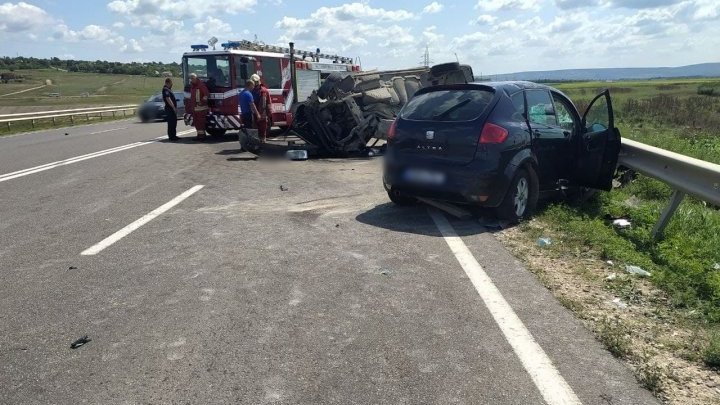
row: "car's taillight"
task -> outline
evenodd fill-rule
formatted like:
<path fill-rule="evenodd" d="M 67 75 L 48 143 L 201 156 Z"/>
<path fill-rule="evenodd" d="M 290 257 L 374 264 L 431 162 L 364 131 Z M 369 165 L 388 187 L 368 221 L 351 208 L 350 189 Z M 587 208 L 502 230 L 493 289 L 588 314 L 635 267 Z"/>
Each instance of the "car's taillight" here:
<path fill-rule="evenodd" d="M 507 138 L 509 134 L 506 129 L 495 124 L 489 122 L 484 125 L 479 141 L 480 144 L 499 144 L 504 142 Z"/>
<path fill-rule="evenodd" d="M 397 120 L 394 120 L 389 129 L 387 135 L 387 140 L 389 141 L 395 138 L 396 132 Z"/>

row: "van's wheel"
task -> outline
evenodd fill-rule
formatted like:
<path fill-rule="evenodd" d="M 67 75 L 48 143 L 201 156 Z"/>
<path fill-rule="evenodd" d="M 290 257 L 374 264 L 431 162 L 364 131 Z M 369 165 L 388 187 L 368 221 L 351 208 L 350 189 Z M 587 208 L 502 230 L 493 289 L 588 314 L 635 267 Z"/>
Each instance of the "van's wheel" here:
<path fill-rule="evenodd" d="M 408 206 L 416 204 L 417 200 L 414 198 L 406 195 L 402 193 L 397 190 L 392 189 L 387 191 L 389 197 L 392 202 L 397 205 L 402 206 Z"/>
<path fill-rule="evenodd" d="M 223 136 L 226 132 L 226 129 L 217 128 L 213 128 L 211 129 L 207 129 L 207 133 L 212 136 L 217 137 Z"/>
<path fill-rule="evenodd" d="M 532 168 L 522 168 L 517 171 L 503 200 L 500 205 L 496 210 L 498 217 L 514 222 L 527 219 L 533 214 L 537 205 L 539 193 L 539 180 Z"/>

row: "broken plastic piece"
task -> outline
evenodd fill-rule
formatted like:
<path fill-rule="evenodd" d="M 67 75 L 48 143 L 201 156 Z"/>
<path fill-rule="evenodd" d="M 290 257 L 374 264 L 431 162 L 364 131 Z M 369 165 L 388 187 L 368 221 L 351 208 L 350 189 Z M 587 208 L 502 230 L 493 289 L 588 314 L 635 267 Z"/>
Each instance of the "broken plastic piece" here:
<path fill-rule="evenodd" d="M 620 298 L 614 298 L 612 302 L 615 306 L 621 309 L 625 309 L 629 306 L 627 304 L 623 302 Z"/>
<path fill-rule="evenodd" d="M 537 245 L 541 247 L 545 247 L 550 245 L 553 243 L 552 239 L 545 237 L 541 238 L 539 238 L 536 243 L 537 243 Z"/>
<path fill-rule="evenodd" d="M 307 160 L 308 158 L 308 154 L 307 150 L 288 150 L 286 153 L 286 158 L 290 160 L 296 161 Z"/>
<path fill-rule="evenodd" d="M 637 266 L 631 265 L 627 265 L 626 264 L 625 269 L 628 273 L 637 275 L 641 276 L 645 276 L 647 277 L 651 276 L 651 273 Z"/>
<path fill-rule="evenodd" d="M 90 342 L 92 340 L 86 335 L 74 341 L 71 345 L 70 344 L 71 349 L 76 349 Z"/>
<path fill-rule="evenodd" d="M 621 229 L 626 228 L 631 226 L 631 222 L 626 219 L 617 219 L 613 221 L 613 225 Z"/>
<path fill-rule="evenodd" d="M 608 275 L 606 278 L 607 281 L 612 281 L 616 279 L 617 278 L 617 274 L 615 273 L 611 273 L 613 274 Z"/>

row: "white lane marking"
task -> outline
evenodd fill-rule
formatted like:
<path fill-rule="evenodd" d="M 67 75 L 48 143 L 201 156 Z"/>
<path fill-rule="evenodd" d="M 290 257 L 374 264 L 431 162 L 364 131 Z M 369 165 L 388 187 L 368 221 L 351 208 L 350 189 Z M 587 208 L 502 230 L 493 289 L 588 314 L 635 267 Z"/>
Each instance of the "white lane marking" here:
<path fill-rule="evenodd" d="M 121 128 L 116 128 L 103 130 L 89 133 L 88 135 L 92 135 L 105 133 L 110 132 L 127 129 L 129 127 L 119 127 Z"/>
<path fill-rule="evenodd" d="M 167 203 L 159 207 L 130 224 L 111 235 L 95 245 L 82 252 L 81 255 L 96 255 L 105 249 L 123 238 L 139 228 L 172 208 L 191 196 L 204 187 L 203 185 L 196 185 L 173 199 Z"/>
<path fill-rule="evenodd" d="M 430 215 L 453 253 L 471 281 L 508 342 L 518 357 L 548 405 L 576 405 L 582 403 L 572 389 L 552 363 L 550 359 L 533 337 L 467 247 L 443 214 L 431 209 Z"/>
<path fill-rule="evenodd" d="M 93 153 L 72 158 L 47 164 L 23 170 L 2 175 L 0 175 L 0 182 L 6 181 L 32 174 L 71 164 L 90 159 L 142 146 L 156 142 L 154 141 L 138 142 L 134 143 Z"/>
<path fill-rule="evenodd" d="M 138 142 L 133 143 L 92 153 L 50 163 L 34 167 L 0 175 L 0 182 L 6 181 L 32 174 L 59 167 L 110 154 L 154 143 L 158 140 L 166 139 L 168 136 L 160 136 L 150 141 Z M 193 130 L 188 130 L 178 133 L 178 135 L 184 135 L 195 131 Z"/>

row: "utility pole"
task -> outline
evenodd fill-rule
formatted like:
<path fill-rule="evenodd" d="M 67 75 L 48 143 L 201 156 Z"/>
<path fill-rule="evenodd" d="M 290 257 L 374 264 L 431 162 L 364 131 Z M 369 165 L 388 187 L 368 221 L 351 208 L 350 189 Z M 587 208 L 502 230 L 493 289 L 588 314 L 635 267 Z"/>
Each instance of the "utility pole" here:
<path fill-rule="evenodd" d="M 422 62 L 421 60 L 422 65 L 426 67 L 431 67 L 429 66 L 433 63 L 430 59 L 429 48 L 426 44 L 426 49 L 424 55 L 423 53 Z"/>

